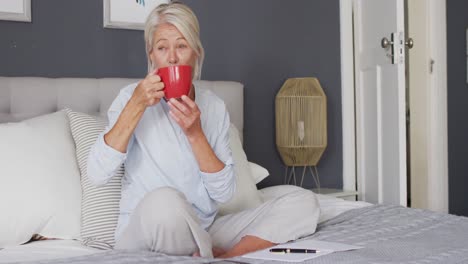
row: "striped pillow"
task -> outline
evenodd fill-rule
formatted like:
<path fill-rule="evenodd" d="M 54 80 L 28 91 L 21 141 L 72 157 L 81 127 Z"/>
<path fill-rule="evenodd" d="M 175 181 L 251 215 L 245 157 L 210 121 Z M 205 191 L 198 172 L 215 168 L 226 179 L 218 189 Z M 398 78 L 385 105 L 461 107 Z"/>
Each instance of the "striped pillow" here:
<path fill-rule="evenodd" d="M 114 234 L 117 224 L 119 213 L 119 204 L 121 196 L 121 179 L 124 174 L 124 170 L 123 165 L 117 170 L 116 174 L 106 185 L 98 187 L 91 184 L 87 175 L 87 161 L 90 150 L 96 141 L 98 136 L 105 128 L 106 122 L 101 118 L 82 113 L 75 112 L 69 109 L 66 109 L 70 122 L 71 131 L 76 145 L 76 153 L 81 176 L 82 198 L 81 235 L 84 245 L 100 249 L 112 249 L 115 244 Z"/>

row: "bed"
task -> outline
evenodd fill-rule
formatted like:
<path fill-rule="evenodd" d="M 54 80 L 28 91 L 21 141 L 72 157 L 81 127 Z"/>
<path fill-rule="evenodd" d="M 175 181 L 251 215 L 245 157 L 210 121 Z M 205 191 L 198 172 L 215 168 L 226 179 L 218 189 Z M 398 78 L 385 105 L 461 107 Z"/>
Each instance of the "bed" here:
<path fill-rule="evenodd" d="M 209 263 L 221 261 L 213 259 L 171 256 L 150 252 L 107 250 L 112 244 L 109 232 L 113 230 L 102 225 L 111 225 L 112 221 L 99 222 L 98 228 L 89 228 L 90 222 L 85 221 L 94 211 L 85 206 L 86 185 L 82 180 L 80 154 L 81 139 L 74 134 L 73 121 L 82 125 L 84 118 L 72 121 L 70 113 L 79 113 L 97 124 L 104 122 L 107 109 L 121 88 L 138 80 L 134 79 L 112 78 L 95 79 L 77 78 L 0 77 L 0 160 L 3 170 L 0 176 L 0 209 L 2 213 L 0 220 L 0 250 L 0 263 L 23 262 L 58 263 Z M 355 202 L 317 194 L 321 212 L 316 233 L 304 239 L 315 239 L 361 246 L 359 250 L 335 253 L 307 261 L 308 263 L 468 263 L 468 218 L 390 205 L 373 205 L 363 202 Z M 269 187 L 258 191 L 255 184 L 270 174 L 261 165 L 249 162 L 242 148 L 243 122 L 243 85 L 237 82 L 197 81 L 196 86 L 213 91 L 225 101 L 232 120 L 231 146 L 240 175 L 237 180 L 238 194 L 232 203 L 222 208 L 226 213 L 251 207 L 264 201 L 295 191 L 298 187 L 287 185 Z M 109 194 L 115 203 L 117 198 L 118 183 L 111 188 L 97 193 L 91 198 Z M 237 257 L 223 262 L 264 263 L 268 261 Z M 61 239 L 30 241 L 31 235 L 36 233 Z M 93 233 L 102 240 L 86 238 Z"/>

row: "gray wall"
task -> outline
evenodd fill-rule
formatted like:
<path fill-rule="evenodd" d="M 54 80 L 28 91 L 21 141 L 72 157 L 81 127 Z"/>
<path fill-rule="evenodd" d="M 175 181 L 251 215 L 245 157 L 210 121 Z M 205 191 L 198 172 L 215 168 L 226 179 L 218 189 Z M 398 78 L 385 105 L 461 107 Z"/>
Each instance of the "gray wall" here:
<path fill-rule="evenodd" d="M 468 123 L 467 114 L 468 86 L 466 82 L 467 75 L 466 54 L 466 31 L 468 27 L 468 1 L 447 0 L 447 40 L 448 52 L 447 56 L 448 68 L 448 138 L 449 166 L 449 212 L 455 214 L 468 216 L 468 197 L 467 193 L 468 181 Z"/>
<path fill-rule="evenodd" d="M 320 0 L 185 0 L 193 8 L 200 20 L 202 41 L 206 51 L 206 58 L 202 75 L 202 79 L 239 81 L 245 84 L 245 150 L 249 159 L 266 167 L 272 175 L 259 185 L 263 187 L 282 183 L 284 169 L 275 146 L 274 119 L 274 101 L 276 93 L 287 78 L 313 76 L 318 77 L 328 97 L 328 147 L 319 164 L 320 179 L 323 187 L 342 187 L 342 146 L 339 13 L 339 0 Z M 94 77 L 144 77 L 146 69 L 146 60 L 144 52 L 143 33 L 139 31 L 102 29 L 102 0 L 42 0 L 32 2 L 32 23 L 24 23 L 0 21 L 0 76 Z M 305 186 L 310 187 L 313 181 L 306 177 Z"/>

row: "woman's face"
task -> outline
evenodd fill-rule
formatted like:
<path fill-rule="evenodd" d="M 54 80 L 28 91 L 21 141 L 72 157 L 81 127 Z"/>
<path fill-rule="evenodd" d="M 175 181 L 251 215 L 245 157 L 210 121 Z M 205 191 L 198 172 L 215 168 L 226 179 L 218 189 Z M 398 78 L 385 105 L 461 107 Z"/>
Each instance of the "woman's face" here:
<path fill-rule="evenodd" d="M 150 58 L 156 68 L 160 68 L 175 65 L 189 65 L 194 67 L 197 57 L 197 56 L 193 49 L 189 46 L 187 41 L 175 26 L 168 24 L 161 24 L 155 30 L 153 38 L 153 47 L 150 53 Z"/>

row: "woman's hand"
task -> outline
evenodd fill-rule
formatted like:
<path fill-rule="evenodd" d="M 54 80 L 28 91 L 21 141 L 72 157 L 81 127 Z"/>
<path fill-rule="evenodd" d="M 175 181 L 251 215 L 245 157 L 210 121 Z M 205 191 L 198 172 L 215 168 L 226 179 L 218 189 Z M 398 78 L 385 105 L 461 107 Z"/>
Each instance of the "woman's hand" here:
<path fill-rule="evenodd" d="M 201 114 L 198 107 L 195 102 L 190 99 L 189 96 L 182 96 L 180 101 L 174 98 L 170 99 L 168 103 L 170 107 L 170 114 L 172 118 L 176 121 L 183 130 L 190 142 L 198 139 L 199 137 L 204 135 L 201 127 L 201 123 L 200 118 Z"/>
<path fill-rule="evenodd" d="M 145 108 L 149 106 L 156 105 L 165 95 L 163 90 L 164 88 L 164 84 L 161 80 L 160 76 L 159 76 L 152 72 L 147 75 L 143 80 L 139 82 L 138 86 L 135 89 L 132 97 L 138 105 Z"/>
<path fill-rule="evenodd" d="M 164 83 L 162 83 L 160 77 L 154 73 L 150 73 L 143 80 L 139 82 L 133 93 L 131 98 L 124 107 L 110 131 L 104 135 L 104 140 L 107 145 L 122 153 L 126 153 L 129 142 L 132 135 L 147 107 L 157 104 L 164 95 Z"/>
<path fill-rule="evenodd" d="M 187 96 L 183 95 L 181 100 L 174 99 L 170 99 L 168 103 L 170 107 L 170 115 L 178 124 L 182 129 L 187 137 L 199 166 L 200 171 L 207 173 L 215 173 L 220 171 L 226 166 L 223 162 L 219 160 L 207 139 L 202 129 L 200 117 L 201 113 L 196 103 Z"/>

